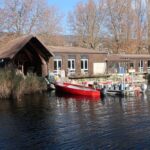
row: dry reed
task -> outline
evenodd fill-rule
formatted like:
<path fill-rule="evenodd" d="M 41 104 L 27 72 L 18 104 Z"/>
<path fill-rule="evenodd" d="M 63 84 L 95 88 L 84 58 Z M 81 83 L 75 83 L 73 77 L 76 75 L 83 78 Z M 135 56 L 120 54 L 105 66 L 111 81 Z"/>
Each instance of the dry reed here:
<path fill-rule="evenodd" d="M 15 70 L 1 69 L 0 72 L 0 98 L 10 98 L 19 99 L 25 94 L 29 94 L 37 92 L 42 92 L 40 91 L 46 90 L 46 83 L 42 77 L 37 77 L 36 75 L 32 74 L 30 74 L 24 78 L 20 73 L 20 75 L 16 75 Z"/>

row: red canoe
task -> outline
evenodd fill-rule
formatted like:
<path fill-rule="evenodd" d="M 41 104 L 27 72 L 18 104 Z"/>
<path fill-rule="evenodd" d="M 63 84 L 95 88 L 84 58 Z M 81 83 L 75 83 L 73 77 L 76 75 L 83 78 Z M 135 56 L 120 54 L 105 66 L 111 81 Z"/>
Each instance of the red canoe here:
<path fill-rule="evenodd" d="M 86 87 L 81 85 L 66 83 L 57 83 L 55 84 L 56 90 L 61 92 L 70 94 L 75 95 L 92 96 L 90 97 L 100 97 L 100 92 L 92 88 Z"/>

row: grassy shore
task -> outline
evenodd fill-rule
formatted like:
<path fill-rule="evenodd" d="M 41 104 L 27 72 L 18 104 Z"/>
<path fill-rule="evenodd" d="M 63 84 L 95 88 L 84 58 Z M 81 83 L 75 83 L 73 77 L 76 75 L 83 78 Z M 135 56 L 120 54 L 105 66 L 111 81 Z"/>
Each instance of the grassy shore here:
<path fill-rule="evenodd" d="M 24 76 L 20 74 L 16 74 L 15 70 L 2 69 L 4 70 L 0 70 L 0 97 L 1 99 L 8 98 L 19 99 L 25 94 L 29 94 L 37 92 L 41 92 L 47 89 L 47 87 L 46 83 L 42 77 L 37 77 L 37 76 L 33 74 L 29 74 L 28 76 L 24 77 Z"/>

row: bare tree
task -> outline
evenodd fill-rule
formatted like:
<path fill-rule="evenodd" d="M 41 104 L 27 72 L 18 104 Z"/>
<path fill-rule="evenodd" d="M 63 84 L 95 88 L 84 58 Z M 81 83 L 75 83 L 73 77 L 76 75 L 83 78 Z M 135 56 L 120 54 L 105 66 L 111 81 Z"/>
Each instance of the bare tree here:
<path fill-rule="evenodd" d="M 1 31 L 5 31 L 10 32 L 21 34 L 28 33 L 26 34 L 33 33 L 45 33 L 43 32 L 50 34 L 58 33 L 60 30 L 60 23 L 61 19 L 59 14 L 60 14 L 58 10 L 54 7 L 49 7 L 46 0 L 5 0 L 3 8 L 0 9 L 0 16 L 1 28 L 0 26 Z"/>
<path fill-rule="evenodd" d="M 133 31 L 135 36 L 136 42 L 136 52 L 138 53 L 142 53 L 142 50 L 144 46 L 142 45 L 145 45 L 145 41 L 147 33 L 146 34 L 147 30 L 147 21 L 146 16 L 147 12 L 146 10 L 146 6 L 144 2 L 145 1 L 137 0 L 134 3 L 133 7 L 134 6 L 133 10 L 134 8 L 134 18 L 133 16 L 134 22 L 134 27 Z"/>
<path fill-rule="evenodd" d="M 147 9 L 145 1 L 148 1 L 146 0 L 92 0 L 88 0 L 87 3 L 80 2 L 76 7 L 73 12 L 69 14 L 69 24 L 72 30 L 74 35 L 77 37 L 79 45 L 82 46 L 92 48 L 94 49 L 100 45 L 102 45 L 108 49 L 111 49 L 114 53 L 118 53 L 123 51 L 129 53 L 135 51 L 139 51 L 140 53 L 145 44 L 146 38 L 147 24 L 146 13 Z"/>
<path fill-rule="evenodd" d="M 129 53 L 136 50 L 141 50 L 143 46 L 143 42 L 144 38 L 146 38 L 146 12 L 145 6 L 146 6 L 144 2 L 140 0 L 107 0 L 107 12 L 108 12 L 106 25 L 107 27 L 107 34 L 110 39 L 109 48 L 110 46 L 114 53 L 118 53 L 122 51 Z"/>
<path fill-rule="evenodd" d="M 129 41 L 129 38 L 130 34 L 129 34 L 131 22 L 130 23 L 130 18 L 128 14 L 130 13 L 130 1 L 124 0 L 108 0 L 107 3 L 108 16 L 107 14 L 108 21 L 106 23 L 107 28 L 109 36 L 110 37 L 111 37 L 112 44 L 111 48 L 113 49 L 114 53 L 118 53 L 120 50 L 124 50 L 126 48 L 125 46 L 128 39 Z"/>
<path fill-rule="evenodd" d="M 60 34 L 58 33 L 62 32 L 62 27 L 60 25 L 60 20 L 64 17 L 58 13 L 59 11 L 56 7 L 50 6 L 52 7 L 48 7 L 47 10 L 46 8 L 44 14 L 42 15 L 40 19 L 41 23 L 39 23 L 39 32 L 42 33 L 47 33 L 47 32 L 51 34 L 51 35 Z"/>
<path fill-rule="evenodd" d="M 72 13 L 69 14 L 69 24 L 73 32 L 76 36 L 78 38 L 78 42 L 80 46 L 86 47 L 94 49 L 99 45 L 100 41 L 100 36 L 101 28 L 104 18 L 105 13 L 103 9 L 104 9 L 104 1 L 102 0 L 96 3 L 94 0 L 88 0 L 87 3 L 81 3 L 83 2 L 78 3 L 75 9 Z"/>
<path fill-rule="evenodd" d="M 147 22 L 148 26 L 148 44 L 147 42 L 148 46 L 148 51 L 150 55 L 150 0 L 147 0 L 146 3 L 148 7 L 147 8 L 147 16 L 148 24 Z"/>

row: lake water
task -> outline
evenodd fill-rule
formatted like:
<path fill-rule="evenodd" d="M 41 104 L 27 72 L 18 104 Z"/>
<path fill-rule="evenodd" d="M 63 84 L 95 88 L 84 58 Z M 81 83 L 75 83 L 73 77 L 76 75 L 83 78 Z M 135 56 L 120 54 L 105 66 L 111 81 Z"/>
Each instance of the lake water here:
<path fill-rule="evenodd" d="M 40 149 L 43 150 L 47 149 L 50 150 L 104 150 L 112 149 L 116 150 L 121 149 L 121 150 L 126 149 L 150 149 L 150 97 L 148 94 L 137 97 L 119 98 L 121 97 L 107 97 L 104 99 L 92 100 L 87 98 L 75 97 L 65 97 L 55 96 L 55 92 L 49 93 L 39 95 L 25 96 L 25 98 L 21 100 L 0 100 L 0 149 L 5 150 L 29 149 L 36 150 Z"/>

